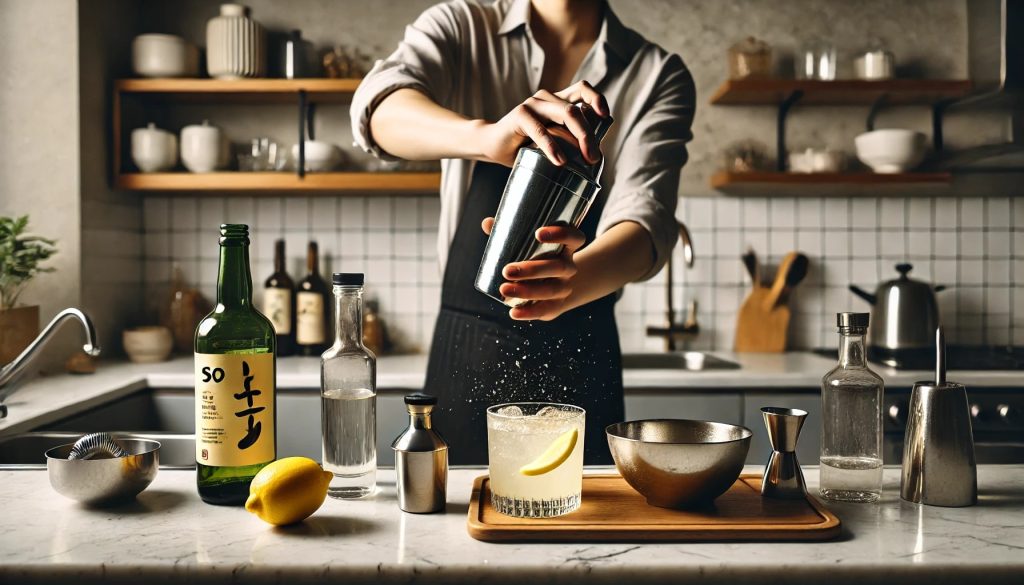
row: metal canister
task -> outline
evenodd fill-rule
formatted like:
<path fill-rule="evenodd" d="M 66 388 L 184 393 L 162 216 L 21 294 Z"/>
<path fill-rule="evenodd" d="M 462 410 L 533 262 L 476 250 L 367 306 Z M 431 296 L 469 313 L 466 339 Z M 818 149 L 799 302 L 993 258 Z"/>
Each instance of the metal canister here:
<path fill-rule="evenodd" d="M 395 453 L 396 481 L 399 507 L 404 511 L 414 513 L 429 513 L 443 511 L 445 507 L 448 464 L 448 445 L 432 426 L 431 413 L 437 402 L 437 397 L 420 393 L 405 396 L 405 402 L 410 419 L 408 428 L 391 444 Z"/>

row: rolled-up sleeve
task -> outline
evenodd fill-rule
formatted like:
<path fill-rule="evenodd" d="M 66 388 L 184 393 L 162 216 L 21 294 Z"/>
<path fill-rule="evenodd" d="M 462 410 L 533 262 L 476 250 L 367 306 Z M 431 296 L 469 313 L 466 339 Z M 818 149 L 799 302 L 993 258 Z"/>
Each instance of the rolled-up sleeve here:
<path fill-rule="evenodd" d="M 650 271 L 639 280 L 646 280 L 657 274 L 669 258 L 678 237 L 678 229 L 675 217 L 680 173 L 688 157 L 686 145 L 692 138 L 691 127 L 695 111 L 695 90 L 692 77 L 678 55 L 669 55 L 658 74 L 657 87 L 644 111 L 625 138 L 614 166 L 615 178 L 598 227 L 599 234 L 619 223 L 631 221 L 644 227 L 652 238 L 655 261 Z"/>
<path fill-rule="evenodd" d="M 452 72 L 458 61 L 460 43 L 458 21 L 458 10 L 454 3 L 445 3 L 433 6 L 422 13 L 414 23 L 406 28 L 404 37 L 395 52 L 385 59 L 377 61 L 372 69 L 364 78 L 354 95 L 351 103 L 350 112 L 353 136 L 357 146 L 380 158 L 391 160 L 395 158 L 382 150 L 375 142 L 370 131 L 370 120 L 376 107 L 389 95 L 398 89 L 413 88 L 426 94 L 439 104 L 444 105 L 448 102 L 453 83 Z"/>

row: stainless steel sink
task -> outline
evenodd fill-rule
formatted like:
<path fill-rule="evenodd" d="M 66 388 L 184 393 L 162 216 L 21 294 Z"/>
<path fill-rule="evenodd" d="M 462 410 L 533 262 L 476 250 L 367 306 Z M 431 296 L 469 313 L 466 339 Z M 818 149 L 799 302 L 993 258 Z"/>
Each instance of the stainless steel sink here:
<path fill-rule="evenodd" d="M 696 351 L 681 351 L 683 352 L 660 353 L 627 353 L 622 356 L 623 369 L 662 369 L 696 371 L 740 369 L 739 364 L 708 353 Z"/>
<path fill-rule="evenodd" d="M 65 444 L 72 443 L 83 435 L 79 432 L 42 431 L 24 433 L 0 438 L 0 468 L 45 468 L 46 464 L 45 452 L 54 447 Z M 172 468 L 183 469 L 195 467 L 195 447 L 194 436 L 190 434 L 152 433 L 113 433 L 115 437 L 126 438 L 139 438 L 155 440 L 161 443 L 159 467 L 164 468 Z"/>

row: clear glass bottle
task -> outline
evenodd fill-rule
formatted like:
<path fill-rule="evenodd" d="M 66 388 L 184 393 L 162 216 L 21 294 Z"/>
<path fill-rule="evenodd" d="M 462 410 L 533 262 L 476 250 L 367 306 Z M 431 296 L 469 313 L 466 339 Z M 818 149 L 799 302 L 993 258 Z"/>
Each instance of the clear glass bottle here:
<path fill-rule="evenodd" d="M 321 403 L 323 467 L 335 475 L 328 488 L 328 495 L 335 498 L 349 499 L 367 496 L 375 492 L 376 462 L 376 360 L 374 354 L 364 346 L 362 334 L 362 301 L 364 275 L 360 273 L 334 273 L 332 278 L 336 318 L 335 343 L 323 353 L 321 365 Z"/>
<path fill-rule="evenodd" d="M 884 387 L 883 379 L 867 367 L 864 339 L 870 319 L 868 313 L 837 313 L 837 324 L 840 337 L 839 364 L 822 379 L 822 438 L 820 460 L 820 496 L 830 500 L 860 502 L 874 502 L 880 498 L 882 485 L 882 410 Z"/>

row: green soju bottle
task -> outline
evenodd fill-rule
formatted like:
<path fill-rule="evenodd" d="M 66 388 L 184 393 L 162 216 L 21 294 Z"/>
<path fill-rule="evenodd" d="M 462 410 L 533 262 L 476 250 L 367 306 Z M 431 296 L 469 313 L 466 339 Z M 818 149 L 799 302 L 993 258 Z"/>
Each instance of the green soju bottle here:
<path fill-rule="evenodd" d="M 195 335 L 196 439 L 197 485 L 201 498 L 210 504 L 241 505 L 247 499 L 250 481 L 257 472 L 276 458 L 275 331 L 271 322 L 254 307 L 252 300 L 252 286 L 248 251 L 249 247 L 248 226 L 239 224 L 223 224 L 220 229 L 220 259 L 216 308 L 198 324 Z"/>

